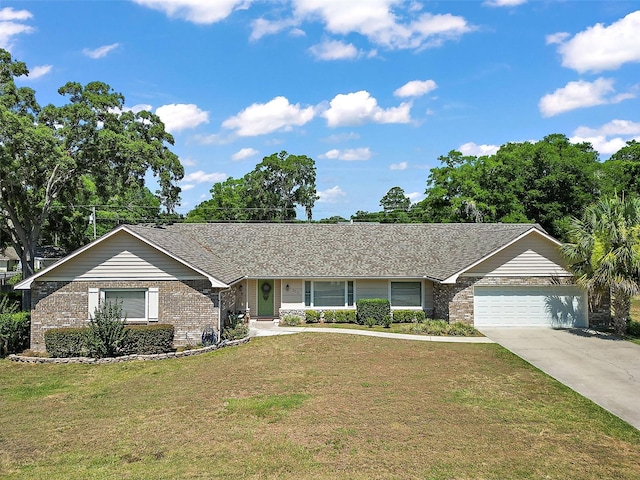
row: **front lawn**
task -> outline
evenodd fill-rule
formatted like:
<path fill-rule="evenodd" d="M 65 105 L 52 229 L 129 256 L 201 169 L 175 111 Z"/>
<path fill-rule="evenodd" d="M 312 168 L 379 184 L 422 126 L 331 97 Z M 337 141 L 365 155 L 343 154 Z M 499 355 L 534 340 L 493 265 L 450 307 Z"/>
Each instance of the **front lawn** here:
<path fill-rule="evenodd" d="M 435 479 L 549 479 L 640 478 L 640 432 L 494 344 L 450 344 L 306 333 L 253 339 L 249 344 L 184 359 L 104 365 L 29 365 L 0 360 L 0 477 L 19 479 L 185 479 L 194 478 Z"/>

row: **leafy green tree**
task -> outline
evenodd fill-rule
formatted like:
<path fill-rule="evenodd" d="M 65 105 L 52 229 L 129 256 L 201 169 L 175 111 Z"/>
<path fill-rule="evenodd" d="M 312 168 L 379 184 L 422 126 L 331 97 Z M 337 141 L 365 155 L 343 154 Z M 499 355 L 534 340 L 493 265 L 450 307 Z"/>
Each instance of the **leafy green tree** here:
<path fill-rule="evenodd" d="M 381 212 L 370 212 L 366 211 L 358 210 L 355 214 L 350 217 L 352 221 L 357 222 L 370 222 L 374 223 L 376 222 L 380 222 L 383 215 Z"/>
<path fill-rule="evenodd" d="M 427 182 L 426 198 L 411 214 L 414 219 L 419 216 L 422 221 L 439 222 L 538 222 L 552 235 L 562 238 L 568 228 L 571 215 L 579 214 L 599 191 L 598 171 L 600 167 L 597 154 L 589 143 L 573 145 L 564 135 L 553 134 L 538 142 L 509 143 L 502 146 L 495 155 L 479 157 L 463 155 L 455 150 L 439 158 L 443 166 L 432 169 Z"/>
<path fill-rule="evenodd" d="M 15 85 L 14 78 L 29 74 L 25 64 L 12 59 L 8 52 L 0 49 L 0 193 L 0 229 L 9 234 L 11 241 L 22 261 L 24 275 L 32 275 L 35 251 L 43 231 L 52 214 L 52 206 L 57 202 L 66 206 L 71 199 L 75 199 L 86 186 L 85 179 L 92 178 L 98 195 L 103 199 L 114 193 L 142 187 L 146 173 L 150 170 L 157 178 L 160 188 L 157 194 L 168 213 L 172 213 L 179 200 L 179 187 L 175 184 L 183 177 L 183 169 L 177 157 L 167 146 L 173 144 L 173 139 L 157 116 L 147 111 L 136 113 L 125 111 L 123 96 L 102 82 L 92 82 L 84 86 L 77 83 L 68 83 L 58 90 L 69 102 L 60 106 L 49 105 L 43 108 L 37 104 L 33 90 Z"/>
<path fill-rule="evenodd" d="M 602 164 L 602 170 L 601 189 L 604 194 L 609 195 L 620 194 L 640 196 L 640 142 L 631 140 L 623 147 Z"/>
<path fill-rule="evenodd" d="M 248 208 L 246 182 L 244 178 L 240 179 L 235 179 L 231 177 L 224 181 L 214 184 L 210 191 L 213 197 L 199 204 L 187 214 L 186 221 L 192 223 L 203 223 L 209 221 L 248 221 L 251 217 Z"/>
<path fill-rule="evenodd" d="M 296 206 L 304 207 L 308 221 L 312 220 L 312 208 L 318 198 L 315 185 L 316 171 L 314 160 L 304 155 L 291 155 L 283 151 L 264 158 L 255 168 L 241 179 L 231 178 L 213 185 L 211 190 L 212 198 L 198 205 L 187 214 L 187 221 L 192 222 L 217 221 L 291 221 L 296 219 Z"/>
<path fill-rule="evenodd" d="M 640 199 L 636 197 L 615 197 L 603 198 L 586 209 L 581 219 L 573 219 L 569 233 L 569 242 L 562 245 L 561 250 L 568 260 L 570 269 L 576 277 L 578 283 L 596 297 L 605 293 L 611 293 L 611 302 L 613 326 L 616 333 L 621 334 L 625 333 L 630 310 L 631 297 L 640 294 Z"/>
<path fill-rule="evenodd" d="M 411 204 L 410 199 L 406 196 L 404 191 L 401 187 L 395 186 L 390 189 L 382 198 L 380 201 L 380 206 L 382 207 L 385 214 L 399 211 L 406 212 L 408 211 Z"/>
<path fill-rule="evenodd" d="M 337 216 L 333 216 L 319 220 L 318 223 L 334 224 L 341 223 L 345 223 L 350 221 L 341 216 L 335 215 Z"/>

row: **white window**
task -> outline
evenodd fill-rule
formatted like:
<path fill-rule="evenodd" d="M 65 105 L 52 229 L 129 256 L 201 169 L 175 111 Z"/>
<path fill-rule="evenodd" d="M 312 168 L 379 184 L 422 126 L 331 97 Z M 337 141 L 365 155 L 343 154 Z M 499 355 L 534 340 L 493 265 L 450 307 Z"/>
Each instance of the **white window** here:
<path fill-rule="evenodd" d="M 353 306 L 354 302 L 354 285 L 353 281 L 305 281 L 305 305 L 316 307 L 336 307 Z"/>
<path fill-rule="evenodd" d="M 422 307 L 422 295 L 421 282 L 391 282 L 391 306 L 398 307 Z"/>
<path fill-rule="evenodd" d="M 102 303 L 117 303 L 121 305 L 123 318 L 126 314 L 126 320 L 129 322 L 151 322 L 158 321 L 158 306 L 159 292 L 157 287 L 147 288 L 147 289 L 136 288 L 131 289 L 89 288 L 89 319 L 93 316 L 96 308 Z"/>

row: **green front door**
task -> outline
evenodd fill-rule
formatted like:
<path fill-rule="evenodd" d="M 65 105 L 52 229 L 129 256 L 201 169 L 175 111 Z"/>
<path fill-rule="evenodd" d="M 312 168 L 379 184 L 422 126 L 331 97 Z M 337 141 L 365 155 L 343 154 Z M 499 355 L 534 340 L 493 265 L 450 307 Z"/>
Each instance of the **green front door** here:
<path fill-rule="evenodd" d="M 258 280 L 258 317 L 274 317 L 274 280 Z"/>

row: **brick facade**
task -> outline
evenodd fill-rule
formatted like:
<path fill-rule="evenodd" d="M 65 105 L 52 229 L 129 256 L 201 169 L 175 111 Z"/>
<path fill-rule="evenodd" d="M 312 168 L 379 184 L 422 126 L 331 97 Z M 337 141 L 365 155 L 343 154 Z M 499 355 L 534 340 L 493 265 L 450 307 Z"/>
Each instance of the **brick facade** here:
<path fill-rule="evenodd" d="M 543 286 L 563 284 L 568 285 L 574 284 L 569 278 L 545 277 L 459 277 L 455 284 L 440 284 L 434 283 L 434 318 L 446 319 L 450 322 L 461 322 L 473 325 L 474 321 L 474 300 L 473 296 L 474 286 L 494 286 L 498 285 L 511 286 Z M 590 326 L 599 327 L 609 326 L 610 320 L 609 296 L 604 296 L 597 302 L 589 301 L 588 321 Z"/>
<path fill-rule="evenodd" d="M 207 280 L 191 280 L 184 281 L 37 281 L 32 284 L 31 349 L 38 351 L 45 351 L 44 333 L 47 329 L 65 327 L 82 327 L 87 325 L 89 316 L 88 297 L 89 288 L 132 288 L 143 289 L 155 287 L 159 289 L 158 323 L 172 324 L 175 328 L 174 346 L 194 345 L 200 343 L 203 329 L 210 325 L 217 329 L 220 311 L 219 304 L 219 289 L 212 288 Z"/>

